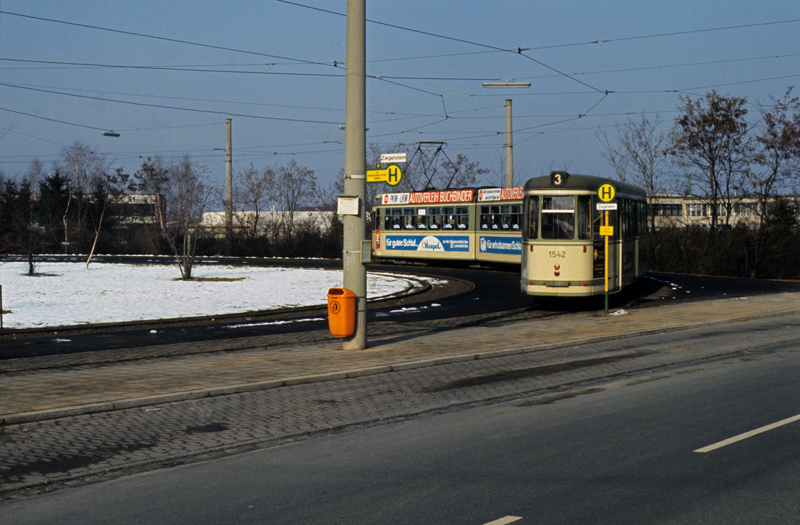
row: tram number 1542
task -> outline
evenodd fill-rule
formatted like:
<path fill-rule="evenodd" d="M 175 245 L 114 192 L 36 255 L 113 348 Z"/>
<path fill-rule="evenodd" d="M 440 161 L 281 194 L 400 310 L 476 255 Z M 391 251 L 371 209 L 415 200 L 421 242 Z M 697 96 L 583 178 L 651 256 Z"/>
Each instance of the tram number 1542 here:
<path fill-rule="evenodd" d="M 566 253 L 567 252 L 563 251 L 552 250 L 548 252 L 551 259 L 552 258 L 564 258 L 566 257 Z"/>

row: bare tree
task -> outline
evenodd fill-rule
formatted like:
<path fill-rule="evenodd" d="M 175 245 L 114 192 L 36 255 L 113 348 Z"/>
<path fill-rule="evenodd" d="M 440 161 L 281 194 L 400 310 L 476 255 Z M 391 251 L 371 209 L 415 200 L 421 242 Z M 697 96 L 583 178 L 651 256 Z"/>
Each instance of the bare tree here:
<path fill-rule="evenodd" d="M 213 195 L 213 189 L 206 181 L 207 167 L 192 162 L 187 154 L 178 162 L 167 169 L 167 179 L 164 186 L 167 203 L 167 221 L 162 229 L 162 233 L 174 256 L 183 280 L 188 280 L 192 278 L 193 265 L 197 255 L 198 226 L 202 221 L 202 215 L 209 204 Z"/>
<path fill-rule="evenodd" d="M 148 220 L 144 217 L 140 217 L 142 225 L 141 235 L 142 242 L 151 253 L 159 253 L 159 241 L 166 226 L 166 206 L 165 197 L 169 175 L 169 171 L 159 156 L 148 158 L 134 174 L 132 184 L 136 191 L 144 194 L 156 196 L 155 209 L 151 210 L 155 221 Z"/>
<path fill-rule="evenodd" d="M 109 207 L 115 206 L 126 192 L 131 189 L 132 183 L 128 174 L 124 173 L 123 168 L 117 168 L 113 174 L 104 174 L 102 178 L 96 181 L 96 187 L 94 193 L 94 209 L 99 209 L 99 217 L 97 221 L 92 223 L 95 233 L 91 248 L 88 255 L 86 263 L 86 268 L 88 269 L 94 253 L 101 231 L 106 212 Z"/>
<path fill-rule="evenodd" d="M 248 212 L 240 214 L 237 219 L 239 228 L 245 232 L 248 239 L 252 240 L 256 238 L 263 227 L 264 215 L 269 208 L 271 196 L 275 193 L 276 176 L 274 170 L 268 167 L 260 171 L 252 164 L 247 168 L 241 170 L 236 178 L 236 184 L 234 188 L 234 201 L 241 211 Z"/>
<path fill-rule="evenodd" d="M 639 121 L 628 119 L 624 124 L 616 126 L 618 148 L 612 147 L 608 138 L 602 131 L 598 131 L 598 136 L 605 150 L 602 156 L 612 165 L 621 181 L 627 180 L 644 188 L 647 192 L 650 209 L 649 213 L 651 220 L 651 231 L 655 230 L 655 214 L 652 206 L 657 203 L 659 193 L 665 189 L 666 177 L 665 165 L 667 161 L 664 150 L 666 142 L 666 135 L 658 130 L 660 123 L 658 115 L 651 122 L 643 112 Z"/>
<path fill-rule="evenodd" d="M 44 163 L 39 159 L 34 159 L 30 164 L 25 176 L 31 183 L 33 188 L 33 192 L 37 192 L 39 187 L 40 182 L 46 177 L 46 171 L 44 168 Z"/>
<path fill-rule="evenodd" d="M 479 162 L 470 160 L 463 154 L 458 153 L 454 162 L 448 159 L 442 163 L 444 170 L 443 180 L 445 177 L 449 183 L 444 187 L 457 188 L 462 188 L 476 185 L 481 177 L 489 172 L 489 169 L 481 168 Z"/>
<path fill-rule="evenodd" d="M 627 173 L 629 164 L 629 160 L 624 153 L 624 147 L 619 147 L 612 144 L 607 134 L 601 129 L 597 129 L 596 135 L 603 148 L 601 155 L 612 167 L 618 180 L 623 181 L 627 181 Z M 618 141 L 621 130 L 620 125 L 616 127 Z"/>
<path fill-rule="evenodd" d="M 758 200 L 758 212 L 761 226 L 765 224 L 769 215 L 769 201 L 784 186 L 788 186 L 793 176 L 797 176 L 800 165 L 800 99 L 792 96 L 793 87 L 789 87 L 782 99 L 774 100 L 771 108 L 762 108 L 762 118 L 760 127 L 755 138 L 757 150 L 754 159 L 757 168 L 748 173 L 753 192 Z"/>
<path fill-rule="evenodd" d="M 506 155 L 503 150 L 497 150 L 491 169 L 486 169 L 486 175 L 483 179 L 485 183 L 491 186 L 504 187 L 506 183 L 506 175 L 505 171 Z M 516 158 L 514 161 L 512 177 L 512 186 L 522 186 L 531 175 L 525 176 L 530 170 L 520 166 L 520 162 Z M 479 180 L 478 184 L 482 184 Z"/>
<path fill-rule="evenodd" d="M 293 159 L 288 165 L 278 167 L 275 171 L 276 176 L 274 197 L 281 214 L 280 220 L 282 241 L 289 243 L 293 240 L 295 230 L 295 217 L 301 206 L 311 204 L 317 200 L 317 178 L 313 171 L 307 168 L 299 166 Z"/>
<path fill-rule="evenodd" d="M 61 171 L 70 176 L 72 189 L 76 191 L 80 191 L 86 194 L 90 193 L 91 189 L 109 168 L 109 164 L 105 155 L 94 152 L 91 147 L 78 140 L 74 142 L 72 146 L 67 147 L 62 150 L 62 162 Z"/>
<path fill-rule="evenodd" d="M 179 162 L 165 166 L 160 158 L 148 159 L 134 175 L 134 182 L 138 190 L 155 196 L 164 195 L 166 202 L 163 211 L 157 209 L 155 225 L 174 257 L 182 279 L 187 280 L 192 278 L 193 265 L 196 258 L 198 227 L 202 220 L 202 215 L 211 201 L 214 191 L 206 180 L 207 167 L 191 161 L 187 154 Z M 167 217 L 160 217 L 160 213 L 165 213 Z"/>
<path fill-rule="evenodd" d="M 687 168 L 691 178 L 699 184 L 702 192 L 700 196 L 710 208 L 711 228 L 717 230 L 720 213 L 724 212 L 725 224 L 729 222 L 732 210 L 739 197 L 739 192 L 744 186 L 751 154 L 751 146 L 748 135 L 748 124 L 745 119 L 747 112 L 745 98 L 720 96 L 714 90 L 703 99 L 693 100 L 683 97 L 684 105 L 676 120 L 667 152 L 675 158 L 679 166 Z"/>

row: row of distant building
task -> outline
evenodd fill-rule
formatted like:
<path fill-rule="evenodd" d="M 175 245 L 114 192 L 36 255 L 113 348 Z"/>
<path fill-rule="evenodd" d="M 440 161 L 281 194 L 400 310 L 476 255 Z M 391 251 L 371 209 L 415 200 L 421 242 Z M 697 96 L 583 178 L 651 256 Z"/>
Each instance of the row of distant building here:
<path fill-rule="evenodd" d="M 694 196 L 670 195 L 659 195 L 650 200 L 656 228 L 675 227 L 685 227 L 690 225 L 709 226 L 711 221 L 711 205 L 704 199 Z M 166 215 L 166 202 L 160 195 L 125 195 L 118 203 L 116 220 L 129 224 L 134 222 L 163 225 Z M 718 223 L 731 225 L 744 224 L 750 227 L 756 227 L 760 224 L 759 205 L 755 198 L 739 198 L 733 206 L 729 218 L 726 206 L 718 204 Z M 266 232 L 272 225 L 286 220 L 289 212 L 272 209 L 260 212 L 248 211 L 239 211 L 233 213 L 233 229 L 252 227 L 256 220 Z M 295 224 L 312 225 L 323 229 L 329 225 L 331 216 L 336 211 L 317 208 L 303 208 L 292 213 L 292 219 Z M 202 222 L 197 227 L 219 232 L 223 235 L 225 228 L 225 212 L 203 212 Z M 783 197 L 800 204 L 800 196 Z"/>
<path fill-rule="evenodd" d="M 654 198 L 648 198 L 655 221 L 656 229 L 674 226 L 679 227 L 694 226 L 710 226 L 713 207 L 705 199 L 695 196 L 667 195 L 660 195 Z M 727 207 L 720 201 L 717 205 L 717 213 L 718 223 L 732 225 L 743 224 L 752 228 L 758 227 L 760 223 L 759 202 L 754 197 L 736 198 L 731 208 L 729 216 Z M 800 202 L 798 196 L 784 197 L 795 202 Z M 772 198 L 771 204 L 775 203 L 777 199 Z"/>

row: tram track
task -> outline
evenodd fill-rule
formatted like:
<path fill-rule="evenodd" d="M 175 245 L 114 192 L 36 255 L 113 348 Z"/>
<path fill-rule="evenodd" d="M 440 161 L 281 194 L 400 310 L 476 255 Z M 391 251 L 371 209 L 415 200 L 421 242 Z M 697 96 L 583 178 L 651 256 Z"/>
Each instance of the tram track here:
<path fill-rule="evenodd" d="M 332 339 L 327 330 L 327 307 L 316 306 L 197 317 L 6 331 L 0 333 L 0 374 L 25 370 L 96 365 L 115 361 L 153 359 L 209 352 L 225 352 L 251 348 L 313 343 Z M 512 270 L 503 271 L 467 268 L 373 264 L 368 267 L 369 272 L 400 275 L 417 283 L 402 293 L 369 301 L 368 317 L 370 337 L 387 337 L 424 332 L 451 330 L 471 326 L 499 326 L 537 319 L 550 319 L 580 311 L 589 312 L 598 311 L 597 305 L 590 300 L 550 301 L 532 300 L 518 291 L 518 273 Z M 662 305 L 666 301 L 693 301 L 702 299 L 800 288 L 800 283 L 777 283 L 689 276 L 659 275 L 613 299 L 618 308 L 643 308 Z M 335 269 L 341 267 L 341 260 L 265 260 L 216 257 L 202 260 L 200 264 L 280 266 Z M 96 262 L 136 262 L 144 264 L 169 264 L 168 258 L 118 257 L 97 257 Z M 46 260 L 78 262 L 77 257 L 50 257 Z"/>

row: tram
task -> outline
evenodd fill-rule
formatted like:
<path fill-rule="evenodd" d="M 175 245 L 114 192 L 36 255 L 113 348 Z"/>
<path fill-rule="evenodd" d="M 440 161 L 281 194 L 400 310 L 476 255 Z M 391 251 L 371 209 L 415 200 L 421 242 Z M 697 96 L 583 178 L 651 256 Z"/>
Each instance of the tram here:
<path fill-rule="evenodd" d="M 519 264 L 521 259 L 522 201 L 523 187 L 504 188 L 479 188 L 384 194 L 376 196 L 373 206 L 373 223 L 372 256 L 386 260 L 420 261 L 431 262 L 436 260 L 486 263 Z"/>
<path fill-rule="evenodd" d="M 606 257 L 608 260 L 608 292 L 619 292 L 647 272 L 648 263 L 647 208 L 645 190 L 634 185 L 595 176 L 571 174 L 564 171 L 553 171 L 550 175 L 529 179 L 523 189 L 524 199 L 521 269 L 521 291 L 530 295 L 563 297 L 605 294 Z M 603 206 L 598 192 L 601 188 L 610 189 L 611 195 L 604 195 L 605 200 L 614 199 Z M 605 228 L 602 233 L 614 232 L 608 238 L 608 254 L 605 250 L 605 238 L 601 233 L 601 226 L 612 226 L 613 230 Z M 598 202 L 604 209 L 615 208 L 609 211 L 598 210 Z M 608 213 L 608 225 L 604 224 L 604 213 Z"/>

